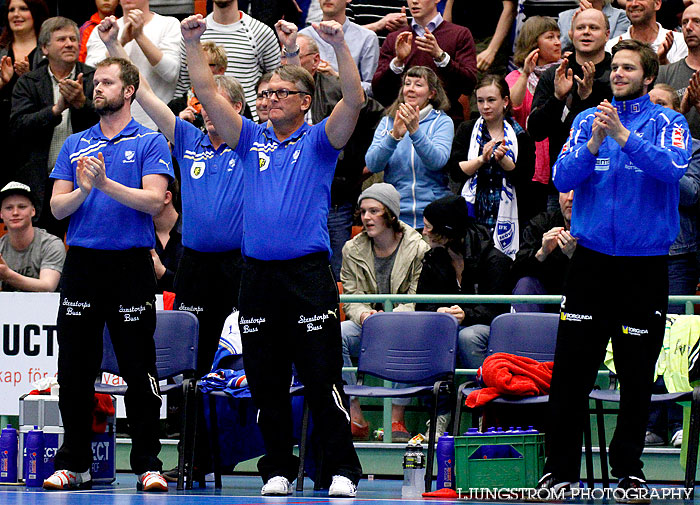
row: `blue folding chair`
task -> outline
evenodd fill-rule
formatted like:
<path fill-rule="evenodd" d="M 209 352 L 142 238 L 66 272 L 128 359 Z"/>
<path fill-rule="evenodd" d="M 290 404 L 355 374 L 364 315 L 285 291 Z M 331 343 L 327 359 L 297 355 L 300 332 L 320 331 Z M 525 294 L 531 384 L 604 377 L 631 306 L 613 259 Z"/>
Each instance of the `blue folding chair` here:
<path fill-rule="evenodd" d="M 559 319 L 559 314 L 547 313 L 532 313 L 522 312 L 501 314 L 492 321 L 490 328 L 488 356 L 501 352 L 529 358 L 542 362 L 553 361 L 557 338 Z M 503 396 L 492 400 L 489 404 L 518 407 L 548 404 L 549 399 L 548 395 L 527 397 Z M 456 414 L 451 434 L 458 434 L 460 425 L 462 411 L 466 397 L 472 392 L 479 389 L 472 381 L 459 386 L 456 408 Z M 586 449 L 586 463 L 587 479 L 589 486 L 593 486 L 594 482 L 591 441 L 590 423 L 586 422 L 584 426 L 584 442 Z"/>
<path fill-rule="evenodd" d="M 365 320 L 362 328 L 361 347 L 358 362 L 358 376 L 357 385 L 345 385 L 345 391 L 349 396 L 383 398 L 433 397 L 426 466 L 425 487 L 426 492 L 431 491 L 438 408 L 438 401 L 442 395 L 449 397 L 454 393 L 454 377 L 457 349 L 458 322 L 451 314 L 433 312 L 390 312 L 374 314 Z M 411 385 L 400 389 L 388 387 L 364 385 L 364 378 L 367 375 L 398 383 Z"/>
<path fill-rule="evenodd" d="M 183 489 L 186 474 L 188 490 L 192 485 L 192 468 L 191 459 L 185 456 L 193 453 L 194 437 L 197 421 L 197 417 L 194 398 L 195 388 L 195 376 L 197 360 L 198 330 L 199 322 L 192 313 L 184 311 L 160 311 L 156 312 L 156 327 L 154 335 L 156 354 L 157 380 L 163 380 L 183 376 L 183 382 L 161 386 L 161 394 L 167 394 L 174 391 L 182 391 L 184 399 L 182 432 L 183 450 L 179 452 L 177 490 Z M 103 333 L 103 356 L 100 370 L 104 372 L 119 376 L 119 368 L 107 326 Z M 95 392 L 115 395 L 124 395 L 127 387 L 96 383 Z"/>

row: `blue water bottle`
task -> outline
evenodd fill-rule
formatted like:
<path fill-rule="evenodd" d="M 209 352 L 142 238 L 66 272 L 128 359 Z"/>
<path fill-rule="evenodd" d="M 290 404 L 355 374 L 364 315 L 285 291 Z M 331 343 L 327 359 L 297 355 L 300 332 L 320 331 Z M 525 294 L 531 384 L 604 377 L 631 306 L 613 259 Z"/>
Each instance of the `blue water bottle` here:
<path fill-rule="evenodd" d="M 437 446 L 437 489 L 447 488 L 451 489 L 455 489 L 454 467 L 455 457 L 454 437 L 445 433 L 438 439 Z"/>
<path fill-rule="evenodd" d="M 3 429 L 0 438 L 0 482 L 13 483 L 17 482 L 18 472 L 18 468 L 17 464 L 18 458 L 18 435 L 17 431 L 8 423 L 7 428 Z"/>
<path fill-rule="evenodd" d="M 25 483 L 27 487 L 40 487 L 43 483 L 43 464 L 45 448 L 44 432 L 35 425 L 34 430 L 29 431 L 25 437 L 24 472 Z"/>

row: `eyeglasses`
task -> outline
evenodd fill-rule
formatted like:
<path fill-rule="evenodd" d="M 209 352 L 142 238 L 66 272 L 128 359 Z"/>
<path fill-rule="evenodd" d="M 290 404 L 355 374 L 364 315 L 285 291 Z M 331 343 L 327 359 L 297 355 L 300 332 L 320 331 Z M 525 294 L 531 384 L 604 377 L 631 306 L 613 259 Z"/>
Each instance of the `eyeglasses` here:
<path fill-rule="evenodd" d="M 286 89 L 282 89 L 276 90 L 269 89 L 261 91 L 258 95 L 258 97 L 267 99 L 271 98 L 273 94 L 280 100 L 286 99 L 289 95 L 293 95 L 300 94 L 309 95 L 309 93 L 302 91 L 293 91 Z"/>

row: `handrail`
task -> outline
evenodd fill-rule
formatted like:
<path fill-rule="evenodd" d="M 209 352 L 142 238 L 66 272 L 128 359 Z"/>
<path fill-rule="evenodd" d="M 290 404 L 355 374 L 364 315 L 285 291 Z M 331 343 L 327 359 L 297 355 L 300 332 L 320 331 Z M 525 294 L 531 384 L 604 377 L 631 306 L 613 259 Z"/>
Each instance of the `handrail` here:
<path fill-rule="evenodd" d="M 561 295 L 484 295 L 424 294 L 340 294 L 340 303 L 383 303 L 386 311 L 392 311 L 394 304 L 399 303 L 499 303 L 505 304 L 522 303 L 557 304 L 561 302 Z M 669 304 L 685 304 L 686 314 L 694 314 L 694 304 L 700 304 L 700 295 L 672 295 L 667 298 L 669 299 Z M 627 296 L 625 293 L 620 296 Z"/>

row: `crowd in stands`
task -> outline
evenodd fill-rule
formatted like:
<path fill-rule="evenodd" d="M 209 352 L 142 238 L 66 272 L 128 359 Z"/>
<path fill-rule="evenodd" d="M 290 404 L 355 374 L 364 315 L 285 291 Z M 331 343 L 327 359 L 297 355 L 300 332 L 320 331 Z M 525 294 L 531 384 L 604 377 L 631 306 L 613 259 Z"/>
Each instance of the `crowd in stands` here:
<path fill-rule="evenodd" d="M 694 295 L 698 281 L 697 213 L 700 194 L 700 1 L 664 2 L 660 0 L 578 0 L 559 12 L 538 11 L 537 1 L 375 0 L 311 0 L 306 12 L 296 13 L 298 26 L 278 18 L 291 7 L 285 2 L 214 0 L 201 38 L 210 69 L 240 114 L 262 124 L 270 118 L 270 73 L 284 64 L 300 64 L 315 80 L 305 121 L 314 126 L 326 120 L 343 97 L 335 49 L 304 21 L 338 21 L 361 78 L 365 98 L 356 127 L 339 156 L 329 196 L 328 237 L 333 274 L 347 294 L 401 293 L 470 294 L 560 294 L 568 265 L 578 242 L 570 220 L 577 207 L 574 191 L 559 194 L 552 182 L 552 168 L 580 112 L 612 98 L 610 79 L 612 46 L 630 37 L 652 45 L 661 65 L 651 100 L 684 113 L 693 137 L 693 159 L 680 187 L 681 232 L 669 253 L 670 294 Z M 216 292 L 241 279 L 229 279 L 226 264 L 243 261 L 225 254 L 241 248 L 242 235 L 240 179 L 220 182 L 237 164 L 194 94 L 179 20 L 150 10 L 148 0 L 95 0 L 96 13 L 88 19 L 68 19 L 52 13 L 43 0 L 6 0 L 0 14 L 0 145 L 5 156 L 0 171 L 0 215 L 8 234 L 0 239 L 0 291 L 56 291 L 66 250 L 62 246 L 68 219 L 56 220 L 49 209 L 53 183 L 49 176 L 67 136 L 94 126 L 99 121 L 92 106 L 94 65 L 113 52 L 96 28 L 107 16 L 117 15 L 119 54 L 126 56 L 139 68 L 143 83 L 132 112 L 137 122 L 162 133 L 170 140 L 177 179 L 167 189 L 164 210 L 153 218 L 157 245 L 152 254 L 160 291 L 175 291 L 177 308 L 206 307 L 204 333 L 219 334 L 222 322 L 238 300 L 235 294 L 225 300 L 208 299 L 203 287 Z M 393 309 L 451 312 L 460 322 L 458 367 L 479 368 L 485 356 L 491 320 L 512 307 L 489 304 L 404 304 Z M 342 329 L 344 365 L 357 355 L 362 324 L 380 305 L 346 303 Z M 351 401 L 353 435 L 366 439 L 369 430 L 358 401 Z M 392 408 L 393 438 L 407 440 L 402 404 Z M 557 307 L 518 303 L 515 311 L 547 311 Z M 187 158 L 201 162 L 182 172 L 177 169 Z M 296 48 L 283 44 L 291 34 L 296 35 Z M 384 182 L 364 182 L 381 172 Z M 361 233 L 351 236 L 354 222 L 362 225 Z M 212 356 L 215 345 L 211 341 L 204 356 Z"/>

